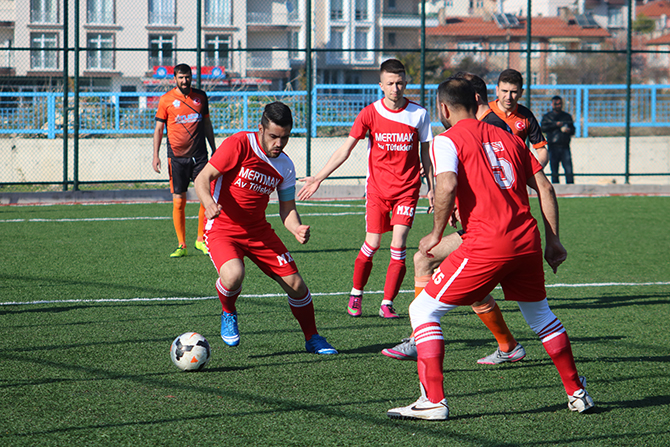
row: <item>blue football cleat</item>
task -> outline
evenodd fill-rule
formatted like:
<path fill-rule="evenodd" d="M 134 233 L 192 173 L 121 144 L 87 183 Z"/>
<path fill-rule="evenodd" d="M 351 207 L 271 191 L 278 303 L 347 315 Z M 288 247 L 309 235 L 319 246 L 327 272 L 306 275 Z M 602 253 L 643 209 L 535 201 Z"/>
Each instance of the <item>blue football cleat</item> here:
<path fill-rule="evenodd" d="M 311 340 L 306 341 L 305 346 L 307 352 L 324 355 L 338 354 L 338 351 L 333 348 L 326 340 L 326 339 L 318 334 L 314 334 L 310 339 Z"/>
<path fill-rule="evenodd" d="M 237 320 L 237 312 L 228 313 L 224 311 L 221 316 L 221 336 L 224 342 L 229 346 L 238 346 L 240 339 Z"/>

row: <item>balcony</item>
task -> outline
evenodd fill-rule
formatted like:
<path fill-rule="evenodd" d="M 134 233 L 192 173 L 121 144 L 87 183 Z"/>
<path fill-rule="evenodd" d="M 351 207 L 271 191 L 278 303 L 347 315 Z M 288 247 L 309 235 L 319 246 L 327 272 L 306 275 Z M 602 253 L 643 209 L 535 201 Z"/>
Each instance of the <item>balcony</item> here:
<path fill-rule="evenodd" d="M 383 12 L 380 19 L 381 28 L 386 28 L 390 27 L 397 28 L 421 28 L 421 14 L 417 13 L 395 13 Z M 426 17 L 426 27 L 434 27 L 439 25 L 437 17 Z"/>
<path fill-rule="evenodd" d="M 278 26 L 301 25 L 300 18 L 297 10 L 292 12 L 279 13 L 265 12 L 247 12 L 247 25 L 265 25 Z"/>

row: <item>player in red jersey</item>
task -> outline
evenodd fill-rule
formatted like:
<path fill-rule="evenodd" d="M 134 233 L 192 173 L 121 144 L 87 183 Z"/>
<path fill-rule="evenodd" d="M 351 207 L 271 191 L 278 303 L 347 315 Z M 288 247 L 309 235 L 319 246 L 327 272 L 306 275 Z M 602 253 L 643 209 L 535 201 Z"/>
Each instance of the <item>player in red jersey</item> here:
<path fill-rule="evenodd" d="M 479 364 L 497 364 L 519 361 L 526 356 L 525 350 L 521 344 L 517 342 L 507 326 L 500 309 L 493 297 L 489 294 L 486 298 L 472 304 L 472 309 L 493 334 L 498 344 L 498 349 L 493 353 L 478 360 Z M 415 291 L 416 298 L 428 283 L 434 271 L 449 254 L 458 248 L 461 243 L 462 230 L 443 237 L 439 244 L 431 250 L 430 258 L 418 250 L 414 255 Z M 496 126 L 506 131 L 511 132 L 507 123 L 492 112 L 488 104 L 486 84 L 481 78 L 471 73 L 459 72 L 452 77 L 468 80 L 474 89 L 477 103 L 476 118 L 482 121 Z M 382 350 L 382 355 L 401 360 L 417 360 L 415 337 L 404 338 L 401 343 L 393 347 Z"/>
<path fill-rule="evenodd" d="M 404 93 L 407 84 L 404 64 L 395 59 L 389 59 L 380 65 L 380 85 L 385 97 L 362 109 L 357 117 L 346 141 L 331 157 L 323 169 L 314 176 L 301 179 L 306 184 L 298 193 L 299 200 L 306 200 L 314 194 L 322 182 L 347 160 L 359 140 L 364 139 L 369 131 L 368 152 L 368 174 L 366 184 L 366 237 L 354 264 L 353 285 L 349 299 L 348 313 L 356 318 L 362 314 L 362 294 L 371 272 L 373 258 L 380 246 L 382 234 L 392 231 L 392 238 L 390 246 L 391 258 L 387 271 L 383 298 L 378 315 L 385 318 L 398 318 L 393 302 L 398 293 L 406 272 L 406 240 L 413 222 L 421 184 L 420 173 L 422 164 L 425 173 L 432 179 L 432 169 L 429 159 L 429 145 L 432 135 L 429 115 L 423 107 L 405 98 Z"/>
<path fill-rule="evenodd" d="M 195 188 L 208 220 L 205 235 L 210 256 L 219 274 L 216 287 L 222 307 L 221 334 L 223 341 L 230 346 L 237 346 L 240 341 L 236 304 L 245 274 L 244 257 L 248 257 L 267 275 L 276 281 L 288 295 L 288 303 L 305 336 L 307 352 L 320 354 L 337 354 L 336 350 L 317 332 L 311 293 L 299 273 L 294 260 L 267 220 L 265 214 L 270 195 L 276 190 L 279 198 L 279 211 L 283 224 L 302 245 L 308 242 L 310 235 L 310 227 L 302 223 L 295 204 L 295 170 L 293 162 L 283 151 L 288 142 L 293 123 L 291 109 L 281 102 L 275 102 L 265 106 L 258 132 L 239 132 L 226 139 L 195 180 Z"/>
<path fill-rule="evenodd" d="M 207 162 L 208 157 L 205 143 L 207 139 L 213 154 L 215 150 L 215 143 L 212 125 L 210 120 L 207 95 L 204 91 L 191 88 L 192 71 L 187 64 L 180 64 L 174 67 L 174 76 L 177 86 L 161 97 L 155 119 L 156 124 L 153 136 L 153 169 L 160 174 L 161 164 L 159 153 L 164 131 L 167 126 L 168 169 L 171 191 L 173 195 L 173 221 L 179 244 L 178 248 L 169 256 L 175 258 L 187 256 L 185 228 L 185 216 L 186 194 L 190 181 L 196 178 Z M 199 212 L 198 231 L 195 248 L 207 255 L 207 249 L 203 240 L 204 226 L 204 209 L 201 205 Z"/>
<path fill-rule="evenodd" d="M 537 162 L 521 139 L 498 128 L 476 120 L 475 113 L 477 108 L 474 89 L 466 80 L 452 79 L 442 83 L 438 89 L 437 102 L 441 120 L 448 130 L 435 138 L 431 152 L 436 175 L 434 204 L 435 208 L 433 230 L 420 241 L 419 248 L 426 256 L 439 244 L 454 207 L 458 206 L 464 230 L 463 243 L 443 261 L 424 290 L 410 305 L 410 316 L 416 339 L 418 354 L 418 370 L 422 394 L 414 404 L 389 410 L 387 414 L 392 418 L 443 420 L 448 419 L 448 408 L 443 385 L 444 338 L 440 324 L 443 315 L 460 305 L 469 305 L 485 297 L 497 284 L 501 284 L 507 300 L 517 301 L 524 317 L 531 328 L 537 334 L 559 373 L 568 396 L 568 408 L 582 413 L 595 405 L 585 389 L 585 380 L 578 375 L 568 337 L 561 323 L 548 306 L 544 284 L 541 243 L 537 224 L 530 211 L 527 186 L 537 190 L 544 222 L 546 245 L 544 256 L 554 273 L 567 256 L 558 234 L 558 208 L 553 188 Z"/>
<path fill-rule="evenodd" d="M 497 99 L 488 103 L 492 111 L 509 125 L 513 133 L 525 141 L 527 137 L 537 153 L 537 159 L 544 168 L 548 162 L 547 142 L 542 132 L 539 123 L 533 114 L 529 109 L 517 103 L 523 94 L 523 77 L 519 71 L 512 69 L 506 69 L 500 73 L 496 90 Z"/>

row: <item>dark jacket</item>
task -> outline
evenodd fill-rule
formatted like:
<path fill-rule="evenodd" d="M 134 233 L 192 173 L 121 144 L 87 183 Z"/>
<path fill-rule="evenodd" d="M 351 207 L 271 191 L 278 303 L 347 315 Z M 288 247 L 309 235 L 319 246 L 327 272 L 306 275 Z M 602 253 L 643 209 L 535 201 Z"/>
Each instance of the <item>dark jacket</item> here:
<path fill-rule="evenodd" d="M 557 112 L 552 110 L 544 115 L 542 119 L 541 126 L 542 131 L 546 134 L 546 138 L 549 145 L 569 146 L 571 136 L 575 133 L 575 129 L 571 115 L 565 111 Z M 563 133 L 560 129 L 563 125 L 567 125 L 570 129 L 570 133 Z M 561 122 L 560 126 L 555 123 Z"/>

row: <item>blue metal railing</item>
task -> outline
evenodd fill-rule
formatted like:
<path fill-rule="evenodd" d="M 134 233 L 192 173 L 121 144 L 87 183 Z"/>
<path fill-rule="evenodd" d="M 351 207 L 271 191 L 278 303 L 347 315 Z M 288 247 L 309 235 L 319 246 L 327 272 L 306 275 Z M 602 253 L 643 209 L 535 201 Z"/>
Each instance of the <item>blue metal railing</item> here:
<path fill-rule="evenodd" d="M 626 85 L 533 85 L 531 107 L 538 120 L 549 110 L 551 97 L 557 94 L 563 97 L 566 111 L 573 115 L 577 137 L 588 137 L 590 129 L 600 127 L 625 127 Z M 154 117 L 161 93 L 150 92 L 108 93 L 80 93 L 79 122 L 79 133 L 97 135 L 152 134 L 155 126 Z M 209 91 L 210 117 L 216 134 L 228 134 L 244 130 L 256 130 L 264 105 L 271 101 L 281 100 L 292 108 L 294 115 L 294 134 L 305 134 L 306 130 L 306 91 L 234 92 Z M 52 139 L 63 133 L 62 93 L 48 92 L 22 93 L 0 92 L 0 134 L 40 134 Z M 312 90 L 312 135 L 318 135 L 318 127 L 351 126 L 360 109 L 383 96 L 377 84 L 355 85 L 334 85 L 318 84 Z M 631 127 L 670 127 L 670 85 L 633 85 L 631 99 Z M 440 126 L 434 105 L 436 85 L 426 85 L 426 105 L 434 125 Z M 419 103 L 420 85 L 409 85 L 405 96 Z M 75 114 L 70 112 L 67 119 L 72 126 Z M 489 86 L 492 100 L 495 86 Z"/>

